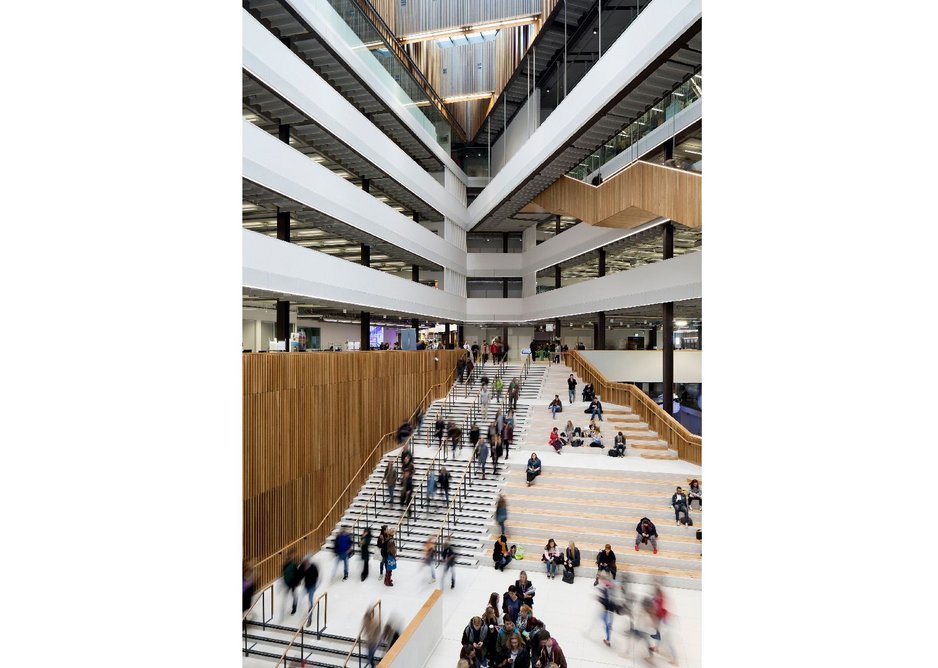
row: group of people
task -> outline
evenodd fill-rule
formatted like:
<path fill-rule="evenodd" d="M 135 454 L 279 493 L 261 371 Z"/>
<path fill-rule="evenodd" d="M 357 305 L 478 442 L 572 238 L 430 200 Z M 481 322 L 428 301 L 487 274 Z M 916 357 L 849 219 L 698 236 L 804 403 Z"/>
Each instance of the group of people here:
<path fill-rule="evenodd" d="M 463 668 L 549 668 L 553 666 L 567 668 L 568 664 L 558 641 L 552 637 L 542 621 L 536 618 L 533 611 L 536 592 L 525 571 L 521 571 L 518 578 L 501 597 L 497 592 L 491 593 L 482 616 L 473 616 L 463 631 L 461 642 L 462 646 L 458 667 Z"/>
<path fill-rule="evenodd" d="M 554 427 L 548 437 L 548 444 L 559 454 L 564 446 L 568 445 L 575 447 L 588 446 L 603 449 L 605 448 L 601 426 L 594 419 L 587 428 L 574 427 L 572 421 L 568 420 L 566 425 L 562 431 Z M 609 456 L 618 457 L 625 457 L 626 441 L 623 431 L 619 431 L 614 437 L 613 446 L 609 452 Z"/>
<path fill-rule="evenodd" d="M 490 342 L 484 341 L 481 346 L 475 343 L 471 344 L 467 343 L 464 345 L 464 349 L 471 354 L 471 360 L 477 364 L 481 361 L 483 365 L 488 363 L 490 358 L 495 364 L 507 361 L 508 355 L 510 348 L 507 342 L 502 340 L 501 336 L 496 336 Z"/>
<path fill-rule="evenodd" d="M 698 501 L 698 510 L 702 510 L 702 491 L 699 480 L 695 479 L 690 482 L 689 489 L 685 492 L 679 485 L 671 499 L 671 506 L 675 513 L 675 521 L 677 525 L 681 525 L 694 526 L 689 513 L 694 501 Z"/>

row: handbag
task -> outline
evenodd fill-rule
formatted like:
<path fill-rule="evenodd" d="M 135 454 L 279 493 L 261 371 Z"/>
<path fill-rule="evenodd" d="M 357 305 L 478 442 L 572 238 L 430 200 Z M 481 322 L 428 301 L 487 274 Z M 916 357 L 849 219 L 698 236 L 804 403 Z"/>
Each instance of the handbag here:
<path fill-rule="evenodd" d="M 523 560 L 525 555 L 525 552 L 523 546 L 519 545 L 516 549 L 514 556 L 515 559 L 519 560 Z"/>
<path fill-rule="evenodd" d="M 563 582 L 570 584 L 574 583 L 574 572 L 571 570 L 567 570 L 563 573 L 562 578 Z"/>
<path fill-rule="evenodd" d="M 393 555 L 389 555 L 387 560 L 386 569 L 392 571 L 396 569 L 397 565 L 396 559 Z"/>
<path fill-rule="evenodd" d="M 565 561 L 565 560 L 564 556 L 560 555 L 556 555 L 553 559 L 554 563 L 558 565 L 563 565 Z"/>

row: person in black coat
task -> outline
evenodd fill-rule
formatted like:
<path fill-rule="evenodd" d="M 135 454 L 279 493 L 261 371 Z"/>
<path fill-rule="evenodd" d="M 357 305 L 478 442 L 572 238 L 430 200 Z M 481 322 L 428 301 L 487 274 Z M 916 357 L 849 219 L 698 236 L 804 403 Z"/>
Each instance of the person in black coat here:
<path fill-rule="evenodd" d="M 387 529 L 387 525 L 382 525 L 379 535 L 376 542 L 381 557 L 379 567 L 379 577 L 382 577 L 384 572 L 388 554 L 387 544 L 388 538 Z"/>
<path fill-rule="evenodd" d="M 475 616 L 465 628 L 463 632 L 461 641 L 463 645 L 472 645 L 476 650 L 477 655 L 481 654 L 482 650 L 488 631 L 487 626 L 482 623 L 481 617 Z"/>
<path fill-rule="evenodd" d="M 573 541 L 570 541 L 568 546 L 565 550 L 564 559 L 564 566 L 565 572 L 568 571 L 575 574 L 575 568 L 579 567 L 581 559 L 580 556 L 580 552 Z"/>
<path fill-rule="evenodd" d="M 679 485 L 672 496 L 671 503 L 675 513 L 675 520 L 678 525 L 681 525 L 680 518 L 681 512 L 686 518 L 688 515 L 688 500 L 687 496 Z"/>
<path fill-rule="evenodd" d="M 635 551 L 639 551 L 639 543 L 646 543 L 650 542 L 653 548 L 653 553 L 657 554 L 657 534 L 655 526 L 648 517 L 643 517 L 636 526 L 637 535 L 635 541 Z"/>
<path fill-rule="evenodd" d="M 319 580 L 319 571 L 312 556 L 308 556 L 304 562 L 303 580 L 307 593 L 311 611 L 313 606 L 315 597 L 315 593 Z M 311 626 L 312 615 L 308 615 L 306 623 L 306 626 Z"/>
<path fill-rule="evenodd" d="M 610 544 L 606 544 L 603 550 L 598 553 L 596 562 L 598 570 L 596 579 L 594 582 L 594 587 L 598 582 L 598 572 L 600 571 L 604 571 L 608 572 L 613 580 L 615 579 L 617 570 L 616 565 L 616 557 L 612 549 Z"/>
<path fill-rule="evenodd" d="M 534 603 L 534 598 L 536 591 L 534 585 L 528 579 L 526 571 L 521 571 L 519 578 L 515 583 L 515 587 L 518 595 L 522 600 L 523 604 L 533 607 Z"/>
<path fill-rule="evenodd" d="M 360 546 L 360 554 L 363 564 L 361 576 L 361 581 L 365 581 L 368 576 L 369 572 L 370 550 L 372 538 L 371 529 L 367 526 L 363 533 L 363 534 Z"/>

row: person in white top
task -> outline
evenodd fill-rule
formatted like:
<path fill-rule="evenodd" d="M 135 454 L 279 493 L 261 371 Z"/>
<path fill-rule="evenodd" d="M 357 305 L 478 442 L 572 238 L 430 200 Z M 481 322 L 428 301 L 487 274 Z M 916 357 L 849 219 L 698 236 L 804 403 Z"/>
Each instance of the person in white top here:
<path fill-rule="evenodd" d="M 556 546 L 556 542 L 551 538 L 546 545 L 541 559 L 546 562 L 546 567 L 548 578 L 551 579 L 555 578 L 557 566 L 556 560 L 560 557 L 560 553 Z"/>
<path fill-rule="evenodd" d="M 486 384 L 482 389 L 479 394 L 479 402 L 481 410 L 482 410 L 483 422 L 487 422 L 488 409 L 488 405 L 490 401 L 490 393 Z"/>

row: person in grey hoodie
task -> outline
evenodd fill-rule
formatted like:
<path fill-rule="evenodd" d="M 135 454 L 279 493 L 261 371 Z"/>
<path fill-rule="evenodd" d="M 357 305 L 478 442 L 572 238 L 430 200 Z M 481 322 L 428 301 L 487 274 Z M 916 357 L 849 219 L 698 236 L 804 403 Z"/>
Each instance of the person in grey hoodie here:
<path fill-rule="evenodd" d="M 490 447 L 487 439 L 481 439 L 477 449 L 477 465 L 481 468 L 482 474 L 482 479 L 486 479 L 485 468 L 490 452 Z"/>

